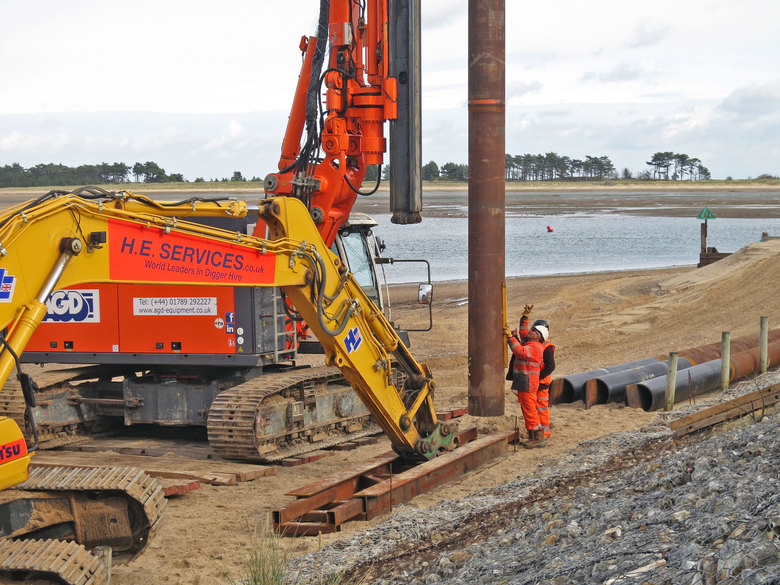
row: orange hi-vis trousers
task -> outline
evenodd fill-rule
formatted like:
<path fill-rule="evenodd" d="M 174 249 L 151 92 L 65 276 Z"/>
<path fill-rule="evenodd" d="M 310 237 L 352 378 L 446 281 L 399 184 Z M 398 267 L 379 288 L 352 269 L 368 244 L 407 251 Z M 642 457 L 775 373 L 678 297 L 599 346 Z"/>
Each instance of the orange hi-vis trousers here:
<path fill-rule="evenodd" d="M 542 428 L 538 407 L 537 393 L 531 390 L 521 391 L 523 390 L 517 392 L 518 399 L 521 405 L 525 426 L 527 430 L 537 430 Z"/>
<path fill-rule="evenodd" d="M 539 421 L 544 431 L 544 437 L 551 437 L 550 424 L 549 399 L 549 384 L 544 384 L 540 383 L 537 394 L 537 408 Z"/>

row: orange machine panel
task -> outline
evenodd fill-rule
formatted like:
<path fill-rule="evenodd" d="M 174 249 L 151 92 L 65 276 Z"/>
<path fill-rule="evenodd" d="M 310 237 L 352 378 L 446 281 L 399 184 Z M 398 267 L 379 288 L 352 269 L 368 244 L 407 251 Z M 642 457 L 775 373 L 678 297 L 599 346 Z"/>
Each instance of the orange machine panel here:
<path fill-rule="evenodd" d="M 235 354 L 236 338 L 232 323 L 235 310 L 234 289 L 230 287 L 163 285 L 138 285 L 120 284 L 117 291 L 120 339 L 120 351 L 124 353 L 188 353 Z"/>
<path fill-rule="evenodd" d="M 25 350 L 47 352 L 119 352 L 119 327 L 117 303 L 117 284 L 88 284 L 54 291 L 46 302 L 49 310 L 44 320 L 34 333 Z"/>

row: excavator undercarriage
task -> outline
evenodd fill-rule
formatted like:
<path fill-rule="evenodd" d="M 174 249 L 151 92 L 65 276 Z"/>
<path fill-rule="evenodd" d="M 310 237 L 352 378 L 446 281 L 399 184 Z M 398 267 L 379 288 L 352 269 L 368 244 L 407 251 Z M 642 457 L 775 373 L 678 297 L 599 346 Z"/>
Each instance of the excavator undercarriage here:
<path fill-rule="evenodd" d="M 119 373 L 118 369 L 109 370 L 108 379 L 93 378 L 106 375 L 106 368 L 93 366 L 60 370 L 60 374 L 74 374 L 40 388 L 37 397 L 36 421 L 41 449 L 49 449 L 79 442 L 90 436 L 124 428 L 126 412 L 142 409 L 150 396 L 159 403 L 176 404 L 185 395 L 193 412 L 182 413 L 176 426 L 205 427 L 210 445 L 218 457 L 247 461 L 272 462 L 362 437 L 381 433 L 381 429 L 371 420 L 370 413 L 337 369 L 332 367 L 273 368 L 270 372 L 259 369 L 234 371 L 215 379 L 194 370 L 175 373 L 168 369 L 147 371 L 140 375 Z M 24 421 L 24 401 L 20 394 L 16 400 L 5 400 L 1 413 L 20 422 Z M 154 426 L 158 421 L 150 419 L 146 423 Z M 159 404 L 153 410 L 164 407 Z"/>
<path fill-rule="evenodd" d="M 88 550 L 98 546 L 111 546 L 113 559 L 122 562 L 128 561 L 144 550 L 166 508 L 162 485 L 139 469 L 114 467 L 77 468 L 57 467 L 36 467 L 30 471 L 29 480 L 15 488 L 0 493 L 0 582 L 18 579 L 48 580 L 57 583 L 98 585 L 105 582 L 104 568 Z"/>

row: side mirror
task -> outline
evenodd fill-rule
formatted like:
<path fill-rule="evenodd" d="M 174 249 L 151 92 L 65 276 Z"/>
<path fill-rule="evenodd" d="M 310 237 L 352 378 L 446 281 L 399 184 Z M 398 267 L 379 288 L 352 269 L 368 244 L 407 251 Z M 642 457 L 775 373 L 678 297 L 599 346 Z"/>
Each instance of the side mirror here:
<path fill-rule="evenodd" d="M 418 289 L 418 303 L 425 305 L 432 305 L 433 289 L 433 285 L 430 283 L 420 283 Z"/>

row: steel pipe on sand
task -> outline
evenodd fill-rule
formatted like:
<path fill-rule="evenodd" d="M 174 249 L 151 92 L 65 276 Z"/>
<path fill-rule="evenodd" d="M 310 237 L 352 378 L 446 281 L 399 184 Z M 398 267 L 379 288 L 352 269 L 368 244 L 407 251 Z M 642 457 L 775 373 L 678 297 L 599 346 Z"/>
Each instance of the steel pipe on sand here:
<path fill-rule="evenodd" d="M 587 380 L 585 387 L 585 402 L 586 408 L 595 404 L 603 404 L 615 402 L 625 402 L 626 387 L 630 384 L 640 383 L 659 376 L 666 376 L 669 366 L 667 361 L 656 361 L 653 363 L 603 375 Z M 677 372 L 679 372 L 693 366 L 692 362 L 685 358 L 678 358 Z"/>
<path fill-rule="evenodd" d="M 679 402 L 720 388 L 721 360 L 717 359 L 692 366 L 677 377 L 675 388 L 675 402 Z M 626 390 L 628 405 L 633 406 L 641 406 L 646 412 L 663 408 L 666 389 L 666 376 L 664 375 L 640 383 L 628 385 Z M 730 361 L 730 382 L 758 373 L 758 346 L 733 355 Z M 771 367 L 780 364 L 780 340 L 768 344 L 768 362 Z"/>

